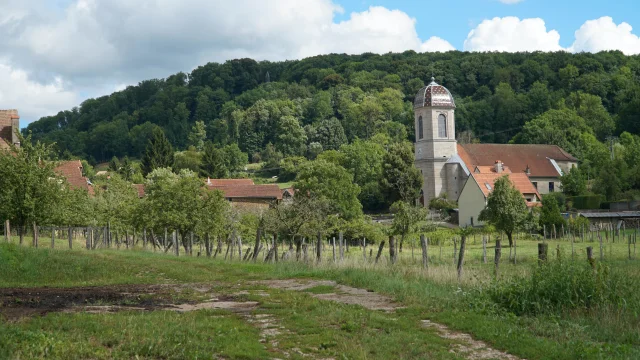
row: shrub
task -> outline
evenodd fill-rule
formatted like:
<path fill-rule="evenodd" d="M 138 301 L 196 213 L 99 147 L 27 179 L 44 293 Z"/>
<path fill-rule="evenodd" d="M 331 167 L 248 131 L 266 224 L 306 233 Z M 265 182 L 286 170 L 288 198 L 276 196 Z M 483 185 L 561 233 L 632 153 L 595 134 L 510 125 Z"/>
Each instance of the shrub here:
<path fill-rule="evenodd" d="M 500 307 L 517 315 L 533 315 L 558 312 L 563 310 L 588 309 L 603 306 L 610 306 L 618 308 L 627 306 L 632 300 L 637 302 L 637 297 L 632 283 L 620 274 L 612 274 L 608 266 L 599 263 L 595 272 L 588 264 L 581 264 L 562 262 L 553 262 L 536 267 L 529 276 L 515 278 L 506 282 L 495 284 L 489 287 L 487 293 L 490 299 Z"/>
<path fill-rule="evenodd" d="M 580 196 L 575 196 L 571 197 L 572 204 L 575 209 L 600 209 L 603 198 L 601 195 L 584 195 Z"/>

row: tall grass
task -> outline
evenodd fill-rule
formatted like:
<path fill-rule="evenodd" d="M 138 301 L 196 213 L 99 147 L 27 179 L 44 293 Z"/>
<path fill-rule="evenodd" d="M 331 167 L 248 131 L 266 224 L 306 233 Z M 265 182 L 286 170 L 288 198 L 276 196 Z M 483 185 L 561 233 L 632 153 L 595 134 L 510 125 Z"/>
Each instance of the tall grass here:
<path fill-rule="evenodd" d="M 594 269 L 586 263 L 556 261 L 536 267 L 529 275 L 513 277 L 503 282 L 495 282 L 485 290 L 488 298 L 500 307 L 517 315 L 534 315 L 564 312 L 574 310 L 606 309 L 615 310 L 638 309 L 640 305 L 638 292 L 635 285 L 631 279 L 620 271 L 613 271 L 609 265 L 600 263 Z"/>

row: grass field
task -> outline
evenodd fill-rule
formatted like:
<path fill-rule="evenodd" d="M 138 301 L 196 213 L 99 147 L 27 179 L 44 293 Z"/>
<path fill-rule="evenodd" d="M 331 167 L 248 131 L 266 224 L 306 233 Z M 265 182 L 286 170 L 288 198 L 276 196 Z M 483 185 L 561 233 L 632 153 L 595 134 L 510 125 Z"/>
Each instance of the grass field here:
<path fill-rule="evenodd" d="M 0 358 L 255 358 L 326 358 L 343 359 L 434 358 L 473 358 L 473 354 L 458 351 L 459 341 L 422 326 L 422 320 L 431 320 L 472 336 L 510 354 L 527 359 L 559 359 L 640 358 L 640 321 L 636 307 L 597 307 L 518 316 L 487 301 L 482 289 L 494 286 L 493 241 L 487 245 L 488 264 L 482 262 L 482 244 L 479 236 L 468 240 L 463 281 L 458 283 L 453 262 L 453 243 L 429 246 L 430 269 L 422 270 L 419 250 L 410 240 L 406 242 L 398 264 L 390 266 L 387 248 L 379 264 L 374 265 L 366 248 L 367 261 L 361 247 L 351 247 L 341 263 L 333 264 L 331 247 L 325 246 L 321 264 L 306 264 L 289 261 L 274 264 L 252 263 L 154 253 L 149 250 L 83 250 L 84 239 L 75 239 L 74 250 L 67 250 L 67 240 L 57 240 L 55 250 L 30 248 L 31 238 L 25 238 L 25 246 L 0 243 L 0 292 L 5 309 L 37 308 L 46 297 L 25 297 L 19 288 L 55 287 L 62 291 L 92 286 L 109 292 L 112 286 L 139 286 L 131 297 L 79 297 L 46 312 L 19 317 L 6 315 L 0 324 Z M 271 288 L 251 282 L 268 279 L 323 279 L 388 295 L 402 307 L 390 313 L 318 298 L 337 290 L 331 285 L 312 286 L 304 292 Z M 504 247 L 499 276 L 501 283 L 529 275 L 536 270 L 537 240 L 517 240 L 517 265 L 509 263 L 509 249 Z M 628 259 L 629 247 L 625 242 L 604 243 L 604 261 L 613 273 L 622 274 L 634 285 L 640 278 L 640 260 Z M 227 309 L 205 309 L 180 313 L 165 307 L 181 303 L 198 304 L 213 293 L 217 298 L 257 302 L 256 307 L 242 313 Z M 550 262 L 555 262 L 557 245 L 562 261 L 586 264 L 585 247 L 592 246 L 599 263 L 599 243 L 575 242 L 573 261 L 570 240 L 548 241 Z M 121 310 L 94 313 L 83 309 L 67 312 L 61 310 L 85 305 L 122 306 Z M 619 288 L 621 294 L 632 293 L 624 300 L 637 305 L 634 289 Z M 205 284 L 212 289 L 204 294 L 185 284 Z M 256 319 L 264 319 L 271 332 L 266 336 Z M 158 285 L 175 287 L 159 291 L 145 288 Z M 128 310 L 127 306 L 146 307 L 144 311 Z"/>

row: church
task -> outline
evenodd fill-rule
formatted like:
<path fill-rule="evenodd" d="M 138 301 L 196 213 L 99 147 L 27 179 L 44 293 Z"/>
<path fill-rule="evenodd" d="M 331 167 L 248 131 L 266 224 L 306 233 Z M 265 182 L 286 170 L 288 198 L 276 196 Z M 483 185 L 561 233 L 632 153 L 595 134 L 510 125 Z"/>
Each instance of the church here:
<path fill-rule="evenodd" d="M 422 173 L 423 185 L 420 202 L 427 207 L 431 199 L 446 196 L 449 200 L 457 201 L 469 179 L 473 178 L 472 174 L 515 174 L 519 178 L 523 173 L 531 184 L 536 194 L 544 194 L 560 190 L 560 177 L 573 166 L 577 166 L 578 160 L 556 145 L 505 144 L 458 144 L 456 140 L 455 123 L 455 101 L 449 90 L 435 82 L 433 77 L 431 83 L 419 90 L 414 101 L 415 129 L 415 166 Z"/>

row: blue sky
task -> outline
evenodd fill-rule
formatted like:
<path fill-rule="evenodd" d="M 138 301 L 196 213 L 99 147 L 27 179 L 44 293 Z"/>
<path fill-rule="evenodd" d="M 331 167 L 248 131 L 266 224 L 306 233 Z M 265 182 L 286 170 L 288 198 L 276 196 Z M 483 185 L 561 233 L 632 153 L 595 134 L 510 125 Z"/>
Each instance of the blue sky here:
<path fill-rule="evenodd" d="M 439 1 L 391 0 L 372 1 L 366 0 L 336 0 L 344 8 L 345 12 L 337 16 L 337 20 L 346 20 L 351 12 L 361 12 L 372 6 L 382 6 L 392 9 L 402 10 L 417 20 L 416 26 L 418 33 L 423 40 L 435 35 L 448 41 L 458 49 L 462 49 L 463 41 L 471 30 L 485 19 L 490 19 L 496 17 L 515 16 L 521 19 L 528 18 L 541 18 L 545 21 L 548 30 L 555 29 L 560 33 L 560 44 L 564 47 L 569 47 L 574 39 L 574 33 L 585 21 L 599 18 L 603 16 L 611 16 L 616 23 L 627 22 L 633 27 L 635 33 L 640 33 L 640 0 L 611 0 L 605 1 L 583 0 L 526 0 L 513 4 L 505 4 L 497 0 L 457 0 Z"/>

